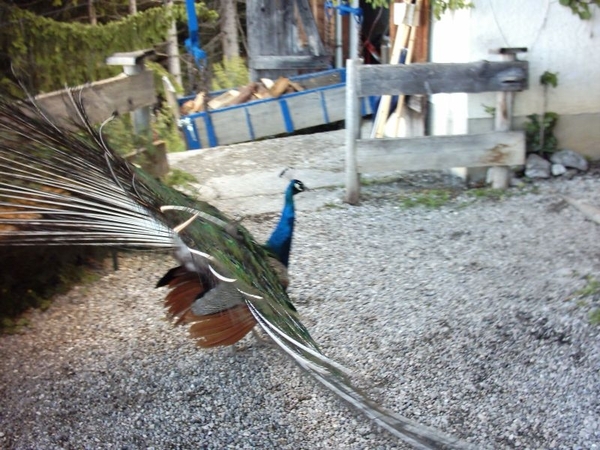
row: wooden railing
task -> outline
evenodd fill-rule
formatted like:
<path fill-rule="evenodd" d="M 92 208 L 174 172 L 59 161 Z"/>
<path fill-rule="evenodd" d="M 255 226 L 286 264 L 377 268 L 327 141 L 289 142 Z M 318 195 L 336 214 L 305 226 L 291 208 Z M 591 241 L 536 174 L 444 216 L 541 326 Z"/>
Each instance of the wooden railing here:
<path fill-rule="evenodd" d="M 405 65 L 364 65 L 358 60 L 347 60 L 346 103 L 346 203 L 357 204 L 360 196 L 360 173 L 373 173 L 403 170 L 448 169 L 454 167 L 480 167 L 507 166 L 525 164 L 525 137 L 522 131 L 497 131 L 483 134 L 440 136 L 429 136 L 413 138 L 360 139 L 359 98 L 367 96 L 396 95 L 429 95 L 439 93 L 513 92 L 527 89 L 528 63 L 524 61 L 477 62 L 457 64 L 428 63 Z"/>

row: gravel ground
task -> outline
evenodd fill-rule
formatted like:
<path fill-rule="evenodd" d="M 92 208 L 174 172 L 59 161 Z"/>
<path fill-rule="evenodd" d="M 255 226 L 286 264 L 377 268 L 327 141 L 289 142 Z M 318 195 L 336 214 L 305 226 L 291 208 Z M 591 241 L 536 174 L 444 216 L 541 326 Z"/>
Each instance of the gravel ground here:
<path fill-rule="evenodd" d="M 403 208 L 399 197 L 415 187 L 415 179 L 365 187 L 363 204 L 354 207 L 337 204 L 299 213 L 291 265 L 292 285 L 289 292 L 309 329 L 328 355 L 353 369 L 369 394 L 389 408 L 475 444 L 477 449 L 600 449 L 600 326 L 590 324 L 589 312 L 600 306 L 600 294 L 581 297 L 573 294 L 588 285 L 587 276 L 600 280 L 600 228 L 556 195 L 561 192 L 599 206 L 600 178 L 598 172 L 568 180 L 557 180 L 511 190 L 507 197 L 474 199 L 463 192 L 442 208 Z M 173 328 L 164 318 L 161 302 L 164 292 L 152 287 L 172 262 L 169 256 L 141 253 L 121 258 L 121 269 L 59 297 L 49 311 L 31 313 L 31 326 L 20 335 L 0 337 L 0 447 L 20 449 L 168 449 L 172 448 L 347 449 L 400 449 L 407 448 L 321 388 L 276 349 L 248 337 L 236 348 L 201 351 L 186 338 L 186 330 Z M 274 224 L 272 215 L 249 218 L 244 223 L 262 240 Z"/>

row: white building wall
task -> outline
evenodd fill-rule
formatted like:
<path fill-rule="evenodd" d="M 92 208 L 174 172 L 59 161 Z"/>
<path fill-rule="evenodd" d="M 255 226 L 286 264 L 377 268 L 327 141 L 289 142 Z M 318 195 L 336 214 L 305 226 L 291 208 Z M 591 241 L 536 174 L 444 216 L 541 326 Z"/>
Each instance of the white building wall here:
<path fill-rule="evenodd" d="M 594 14 L 592 20 L 584 21 L 554 0 L 474 0 L 475 8 L 445 14 L 440 21 L 433 20 L 432 27 L 431 48 L 432 62 L 461 62 L 498 59 L 488 51 L 502 47 L 527 47 L 529 51 L 518 58 L 530 61 L 529 90 L 516 94 L 514 107 L 515 125 L 517 129 L 528 114 L 540 113 L 543 107 L 543 89 L 539 83 L 540 75 L 546 71 L 558 73 L 558 88 L 549 88 L 547 110 L 557 112 L 560 116 L 556 132 L 560 147 L 573 149 L 600 160 L 600 8 L 592 6 Z M 491 130 L 493 126 L 492 119 L 485 111 L 484 106 L 495 106 L 496 95 L 492 93 L 468 95 L 464 109 L 448 107 L 445 100 L 432 99 L 432 134 L 444 134 L 444 129 L 452 134 L 446 125 L 449 121 L 454 124 L 461 123 L 471 132 Z"/>

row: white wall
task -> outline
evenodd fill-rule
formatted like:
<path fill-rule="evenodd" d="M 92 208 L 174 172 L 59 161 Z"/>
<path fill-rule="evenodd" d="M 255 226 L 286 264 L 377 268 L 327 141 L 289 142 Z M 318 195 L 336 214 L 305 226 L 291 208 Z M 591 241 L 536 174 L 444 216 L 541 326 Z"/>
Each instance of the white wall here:
<path fill-rule="evenodd" d="M 542 87 L 539 83 L 540 75 L 547 70 L 558 73 L 558 87 L 549 89 L 547 110 L 560 114 L 559 124 L 556 132 L 560 147 L 568 147 L 600 160 L 600 9 L 592 5 L 593 19 L 585 22 L 555 0 L 474 0 L 475 8 L 445 14 L 440 22 L 433 19 L 431 46 L 432 62 L 461 62 L 498 59 L 488 50 L 503 47 L 527 47 L 529 51 L 518 58 L 530 61 L 529 90 L 516 94 L 514 108 L 515 123 L 522 122 L 526 115 L 541 112 L 543 104 Z M 448 108 L 446 100 L 433 99 L 433 133 L 442 134 L 446 123 L 461 123 L 472 132 L 492 128 L 492 121 L 482 105 L 494 106 L 496 94 L 470 94 L 463 109 Z"/>

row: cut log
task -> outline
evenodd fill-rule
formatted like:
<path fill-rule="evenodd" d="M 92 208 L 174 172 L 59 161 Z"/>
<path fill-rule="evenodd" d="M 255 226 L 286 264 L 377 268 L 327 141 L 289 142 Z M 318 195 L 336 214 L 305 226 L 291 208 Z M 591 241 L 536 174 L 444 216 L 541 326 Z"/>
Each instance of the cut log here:
<path fill-rule="evenodd" d="M 270 93 L 272 97 L 277 98 L 284 94 L 286 91 L 289 85 L 290 81 L 288 78 L 284 77 L 279 77 L 275 82 L 273 86 L 269 89 L 269 93 Z"/>
<path fill-rule="evenodd" d="M 268 89 L 264 84 L 260 83 L 259 83 L 257 87 L 257 89 L 253 94 L 254 98 L 259 99 L 269 98 L 272 96 L 271 95 Z"/>
<path fill-rule="evenodd" d="M 267 88 L 265 89 L 270 89 L 272 88 L 274 84 L 273 80 L 272 80 L 268 78 L 261 78 L 260 80 L 262 84 Z"/>
<path fill-rule="evenodd" d="M 289 86 L 293 89 L 294 92 L 300 92 L 304 91 L 304 90 L 303 86 L 296 82 L 290 80 L 289 82 Z"/>
<path fill-rule="evenodd" d="M 232 89 L 212 99 L 208 103 L 208 109 L 213 110 L 218 109 L 233 104 L 232 102 L 240 95 L 239 91 Z"/>
<path fill-rule="evenodd" d="M 258 89 L 258 83 L 253 82 L 239 89 L 239 95 L 233 99 L 230 105 L 235 105 L 244 103 L 250 101 L 253 97 L 254 92 Z"/>

